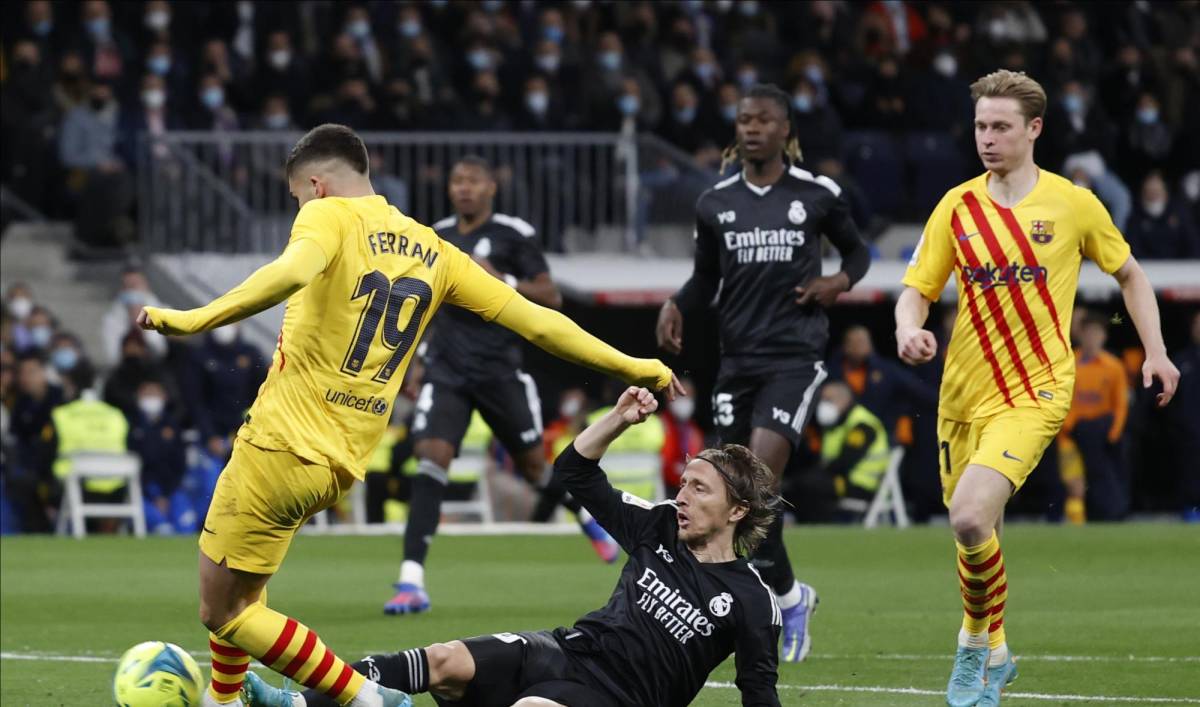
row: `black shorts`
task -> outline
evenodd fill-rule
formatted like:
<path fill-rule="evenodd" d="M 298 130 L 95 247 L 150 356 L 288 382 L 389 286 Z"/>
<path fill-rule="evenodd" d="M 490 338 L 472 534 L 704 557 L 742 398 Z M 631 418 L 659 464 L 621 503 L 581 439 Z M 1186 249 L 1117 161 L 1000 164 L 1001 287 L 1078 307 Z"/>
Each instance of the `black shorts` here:
<path fill-rule="evenodd" d="M 475 661 L 476 673 L 462 700 L 453 702 L 434 697 L 440 707 L 509 707 L 518 700 L 527 697 L 542 697 L 570 707 L 618 707 L 618 702 L 591 679 L 560 646 L 553 631 L 502 633 L 463 640 Z"/>
<path fill-rule="evenodd" d="M 816 406 L 817 389 L 828 376 L 821 361 L 798 365 L 789 361 L 785 366 L 771 361 L 755 361 L 744 359 L 725 359 L 722 363 L 714 389 L 712 402 L 714 426 L 721 442 L 748 445 L 752 428 L 765 428 L 783 435 L 796 447 L 801 441 L 804 427 Z"/>
<path fill-rule="evenodd" d="M 450 376 L 428 376 L 419 394 L 412 428 L 413 440 L 438 439 L 451 443 L 457 452 L 470 423 L 473 410 L 478 409 L 483 419 L 511 455 L 540 445 L 542 440 L 541 406 L 536 384 L 530 375 L 518 370 L 510 376 L 484 382 L 443 383 Z"/>

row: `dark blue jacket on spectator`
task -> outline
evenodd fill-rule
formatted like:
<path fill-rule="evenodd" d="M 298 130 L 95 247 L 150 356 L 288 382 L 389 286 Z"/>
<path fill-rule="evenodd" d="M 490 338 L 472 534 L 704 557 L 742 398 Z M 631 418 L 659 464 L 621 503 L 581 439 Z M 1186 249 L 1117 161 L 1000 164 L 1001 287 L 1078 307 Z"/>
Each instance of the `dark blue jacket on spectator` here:
<path fill-rule="evenodd" d="M 266 377 L 268 363 L 255 347 L 238 339 L 228 344 L 218 343 L 210 333 L 193 352 L 186 375 L 180 375 L 186 400 L 191 401 L 194 423 L 205 438 L 230 436 L 241 425 L 245 413 L 255 398 L 258 388 Z"/>
<path fill-rule="evenodd" d="M 14 402 L 10 430 L 16 441 L 17 452 L 24 472 L 33 476 L 49 476 L 56 456 L 56 445 L 52 435 L 51 414 L 52 410 L 65 402 L 62 389 L 56 386 L 48 386 L 45 394 L 40 400 L 25 394 L 19 395 Z"/>
<path fill-rule="evenodd" d="M 1163 259 L 1189 259 L 1200 258 L 1200 233 L 1186 204 L 1180 199 L 1174 198 L 1168 201 L 1166 209 L 1158 217 L 1154 217 L 1145 211 L 1141 204 L 1137 205 L 1129 222 L 1126 235 L 1135 257 L 1146 260 Z"/>
<path fill-rule="evenodd" d="M 182 437 L 182 427 L 169 412 L 165 412 L 156 419 L 152 419 L 139 410 L 130 417 L 130 429 L 128 437 L 128 449 L 140 457 L 142 466 L 142 479 L 146 489 L 146 495 L 152 498 L 170 496 L 181 484 L 186 471 L 186 446 Z"/>

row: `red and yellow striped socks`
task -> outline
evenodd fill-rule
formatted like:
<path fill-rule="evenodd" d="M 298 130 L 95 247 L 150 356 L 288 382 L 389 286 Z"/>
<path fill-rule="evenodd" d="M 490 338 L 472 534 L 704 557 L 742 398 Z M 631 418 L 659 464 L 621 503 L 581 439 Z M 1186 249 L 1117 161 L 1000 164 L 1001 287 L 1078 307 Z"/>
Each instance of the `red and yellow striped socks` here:
<path fill-rule="evenodd" d="M 350 704 L 367 680 L 325 646 L 316 633 L 297 621 L 269 608 L 262 603 L 254 603 L 217 632 L 220 641 L 219 646 L 234 644 L 272 669 L 311 689 L 323 692 L 342 705 Z M 214 688 L 217 684 L 217 656 L 214 652 Z M 231 684 L 222 679 L 222 688 Z M 242 677 L 238 674 L 238 688 Z"/>
<path fill-rule="evenodd" d="M 249 654 L 232 644 L 222 640 L 210 632 L 209 638 L 212 672 L 212 678 L 208 688 L 209 695 L 218 703 L 224 704 L 232 702 L 238 698 L 245 674 L 251 659 Z"/>
<path fill-rule="evenodd" d="M 1004 610 L 1007 597 L 1007 581 L 1001 548 L 997 537 L 994 532 L 987 541 L 979 545 L 970 547 L 957 543 L 958 555 L 958 574 L 964 611 L 962 631 L 967 640 L 967 646 L 985 641 L 994 652 L 1004 647 L 1006 642 L 1003 624 Z"/>

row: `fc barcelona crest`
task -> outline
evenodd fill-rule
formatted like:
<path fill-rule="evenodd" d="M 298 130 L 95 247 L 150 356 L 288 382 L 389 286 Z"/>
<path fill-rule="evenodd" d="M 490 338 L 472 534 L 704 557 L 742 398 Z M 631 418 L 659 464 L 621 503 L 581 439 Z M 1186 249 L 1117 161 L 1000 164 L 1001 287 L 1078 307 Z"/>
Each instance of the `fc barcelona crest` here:
<path fill-rule="evenodd" d="M 1033 220 L 1031 224 L 1031 230 L 1030 235 L 1033 241 L 1042 245 L 1048 244 L 1052 239 L 1054 235 L 1054 222 L 1045 220 Z"/>

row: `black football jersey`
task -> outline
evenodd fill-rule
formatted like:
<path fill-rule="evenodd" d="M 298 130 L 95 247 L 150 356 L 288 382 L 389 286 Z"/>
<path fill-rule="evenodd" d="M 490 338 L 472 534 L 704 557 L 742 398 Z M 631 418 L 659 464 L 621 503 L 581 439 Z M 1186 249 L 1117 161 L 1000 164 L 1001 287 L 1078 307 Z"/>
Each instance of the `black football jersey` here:
<path fill-rule="evenodd" d="M 745 706 L 777 707 L 777 644 L 781 629 L 781 614 L 774 596 L 745 558 L 722 563 L 701 563 L 679 539 L 675 503 L 653 504 L 613 488 L 597 462 L 581 456 L 571 445 L 556 460 L 555 471 L 566 487 L 630 555 L 607 605 L 580 618 L 571 629 L 557 632 L 563 648 L 625 706 L 668 707 L 690 705 L 712 671 L 733 653 L 737 672 L 736 682 Z"/>
<path fill-rule="evenodd" d="M 460 384 L 464 381 L 490 380 L 510 376 L 521 364 L 521 337 L 499 325 L 485 321 L 473 313 L 455 306 L 448 305 L 441 308 L 435 316 L 425 352 L 427 368 L 426 379 L 438 382 Z M 432 227 L 440 237 L 468 254 L 488 259 L 497 270 L 521 280 L 529 280 L 549 270 L 533 226 L 519 218 L 495 212 L 489 220 L 466 235 L 460 233 L 457 217 L 452 216 L 434 223 Z"/>
<path fill-rule="evenodd" d="M 746 181 L 741 173 L 725 179 L 700 195 L 696 207 L 694 274 L 675 297 L 682 311 L 707 306 L 720 289 L 717 303 L 722 356 L 787 356 L 799 362 L 822 359 L 828 339 L 828 320 L 824 309 L 816 303 L 800 307 L 793 288 L 821 275 L 821 235 L 826 236 L 843 257 L 843 267 L 853 284 L 864 275 L 870 258 L 838 185 L 830 179 L 791 165 L 774 185 L 760 188 Z"/>

